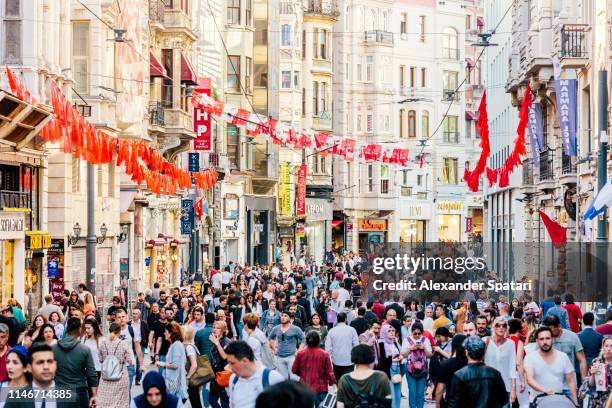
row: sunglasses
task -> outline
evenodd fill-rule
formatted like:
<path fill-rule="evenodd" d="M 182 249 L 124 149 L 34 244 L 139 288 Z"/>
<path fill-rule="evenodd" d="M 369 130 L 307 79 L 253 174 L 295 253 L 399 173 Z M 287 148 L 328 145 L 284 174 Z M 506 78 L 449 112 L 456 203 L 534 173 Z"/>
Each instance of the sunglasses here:
<path fill-rule="evenodd" d="M 413 331 L 412 334 L 415 335 L 420 335 L 423 333 L 419 331 Z"/>
<path fill-rule="evenodd" d="M 494 326 L 497 328 L 507 328 L 508 326 L 507 324 L 503 323 L 501 324 L 495 324 Z"/>

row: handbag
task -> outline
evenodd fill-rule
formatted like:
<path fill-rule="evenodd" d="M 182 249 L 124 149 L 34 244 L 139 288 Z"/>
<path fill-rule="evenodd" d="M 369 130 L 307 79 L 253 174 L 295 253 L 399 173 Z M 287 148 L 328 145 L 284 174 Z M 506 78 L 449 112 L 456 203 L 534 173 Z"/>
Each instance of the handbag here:
<path fill-rule="evenodd" d="M 216 384 L 223 388 L 225 388 L 229 386 L 230 377 L 234 373 L 230 370 L 223 370 L 218 372 L 215 376 L 215 380 Z"/>
<path fill-rule="evenodd" d="M 215 376 L 211 363 L 207 355 L 201 355 L 196 347 L 196 363 L 197 367 L 195 372 L 188 379 L 188 387 L 198 387 L 203 384 L 210 382 Z M 187 372 L 190 368 L 190 362 L 187 358 Z"/>

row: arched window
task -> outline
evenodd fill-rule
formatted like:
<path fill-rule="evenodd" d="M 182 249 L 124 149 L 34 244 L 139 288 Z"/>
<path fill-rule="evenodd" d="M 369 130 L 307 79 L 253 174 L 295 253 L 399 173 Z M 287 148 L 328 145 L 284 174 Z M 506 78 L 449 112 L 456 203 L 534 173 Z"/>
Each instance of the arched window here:
<path fill-rule="evenodd" d="M 411 138 L 415 138 L 416 136 L 416 113 L 413 109 L 408 112 L 408 137 Z"/>
<path fill-rule="evenodd" d="M 281 45 L 284 46 L 291 46 L 292 32 L 291 26 L 287 24 L 283 24 L 285 25 L 282 25 L 282 34 Z"/>
<path fill-rule="evenodd" d="M 421 117 L 421 139 L 424 139 L 429 137 L 429 115 L 428 111 L 423 111 Z"/>
<path fill-rule="evenodd" d="M 371 9 L 371 10 L 368 11 L 366 21 L 366 31 L 370 31 L 375 29 L 375 24 L 376 18 L 375 11 Z"/>
<path fill-rule="evenodd" d="M 457 31 L 450 27 L 448 27 L 443 30 L 443 58 L 458 60 L 460 55 L 459 51 L 458 42 L 458 38 Z"/>

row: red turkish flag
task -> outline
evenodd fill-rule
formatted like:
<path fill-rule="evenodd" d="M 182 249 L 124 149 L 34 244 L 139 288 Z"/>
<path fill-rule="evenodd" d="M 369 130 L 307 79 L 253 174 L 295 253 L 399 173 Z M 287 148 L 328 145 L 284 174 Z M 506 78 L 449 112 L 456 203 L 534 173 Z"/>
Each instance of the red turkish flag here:
<path fill-rule="evenodd" d="M 195 203 L 194 208 L 195 211 L 198 216 L 198 219 L 202 220 L 201 219 L 203 215 L 203 196 L 202 198 L 201 198 Z"/>
<path fill-rule="evenodd" d="M 550 218 L 542 211 L 538 208 L 538 212 L 551 238 L 552 242 L 555 247 L 559 247 L 564 245 L 567 241 L 567 235 L 566 237 L 567 228 L 563 227 L 558 223 Z"/>

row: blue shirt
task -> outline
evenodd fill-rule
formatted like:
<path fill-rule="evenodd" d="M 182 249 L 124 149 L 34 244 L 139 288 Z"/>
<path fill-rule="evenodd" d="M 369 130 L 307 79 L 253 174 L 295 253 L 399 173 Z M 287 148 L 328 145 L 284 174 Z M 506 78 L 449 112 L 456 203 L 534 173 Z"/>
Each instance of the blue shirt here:
<path fill-rule="evenodd" d="M 582 345 L 584 349 L 585 356 L 587 361 L 587 366 L 590 367 L 592 362 L 594 358 L 598 357 L 601 349 L 603 340 L 603 336 L 597 332 L 591 327 L 586 327 L 585 329 L 578 333 L 578 336 Z"/>
<path fill-rule="evenodd" d="M 559 320 L 562 327 L 562 328 L 566 329 L 570 329 L 568 315 L 567 311 L 561 306 L 560 305 L 558 306 L 556 305 L 550 308 L 549 308 L 547 312 L 544 316 L 546 317 L 552 315 L 557 316 Z"/>
<path fill-rule="evenodd" d="M 547 299 L 543 301 L 542 301 L 541 305 L 542 311 L 542 315 L 545 317 L 549 309 L 555 306 L 554 301 L 551 299 Z"/>

